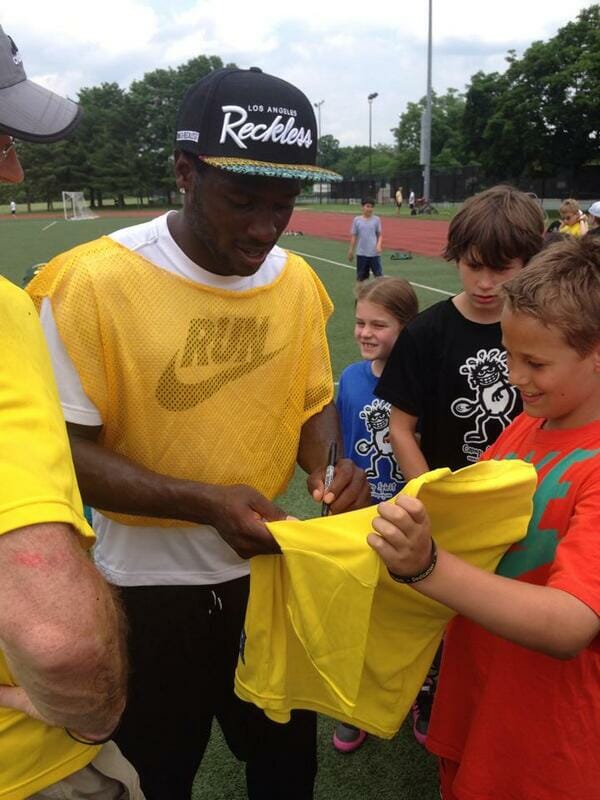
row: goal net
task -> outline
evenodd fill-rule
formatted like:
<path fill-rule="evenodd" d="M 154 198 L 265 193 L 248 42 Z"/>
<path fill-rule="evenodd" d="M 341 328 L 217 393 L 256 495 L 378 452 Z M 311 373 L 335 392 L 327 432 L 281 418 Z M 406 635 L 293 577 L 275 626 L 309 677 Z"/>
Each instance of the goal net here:
<path fill-rule="evenodd" d="M 62 194 L 65 220 L 71 220 L 75 221 L 80 220 L 94 219 L 98 216 L 91 212 L 82 192 L 73 192 L 63 191 Z"/>

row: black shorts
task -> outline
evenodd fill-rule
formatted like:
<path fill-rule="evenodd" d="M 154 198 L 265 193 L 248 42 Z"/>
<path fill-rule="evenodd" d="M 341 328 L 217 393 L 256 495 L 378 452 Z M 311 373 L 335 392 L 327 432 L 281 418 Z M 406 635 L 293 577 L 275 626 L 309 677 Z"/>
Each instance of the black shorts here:
<path fill-rule="evenodd" d="M 382 276 L 383 274 L 380 256 L 371 256 L 373 257 L 357 255 L 356 259 L 357 261 L 357 281 L 363 281 L 369 278 L 370 271 L 374 277 Z"/>
<path fill-rule="evenodd" d="M 245 761 L 248 796 L 252 800 L 311 800 L 317 768 L 316 749 L 316 714 L 308 711 L 293 711 L 290 723 L 283 725 L 269 720 L 259 708 L 238 698 L 232 689 L 248 595 L 249 579 L 245 577 L 212 586 L 163 586 L 123 587 L 121 593 L 129 624 L 130 688 L 126 710 L 114 738 L 124 754 L 137 769 L 147 800 L 190 800 L 193 781 L 209 739 L 213 718 L 218 721 L 229 748 L 238 759 Z M 222 796 L 231 796 L 224 784 Z"/>

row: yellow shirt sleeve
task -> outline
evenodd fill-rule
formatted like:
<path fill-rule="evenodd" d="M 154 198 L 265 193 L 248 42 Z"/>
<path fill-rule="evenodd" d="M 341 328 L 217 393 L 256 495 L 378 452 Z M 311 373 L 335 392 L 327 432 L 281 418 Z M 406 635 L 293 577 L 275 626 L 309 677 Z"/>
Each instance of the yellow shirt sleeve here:
<path fill-rule="evenodd" d="M 0 535 L 22 527 L 40 523 L 55 522 L 70 524 L 78 533 L 84 546 L 92 545 L 95 536 L 84 518 L 65 426 L 45 341 L 35 308 L 25 293 L 0 277 L 0 343 L 3 361 L 0 373 Z M 0 760 L 0 796 L 5 800 L 20 800 L 80 769 L 94 757 L 98 749 L 73 742 L 62 729 L 47 726 L 13 709 L 0 708 L 0 738 L 2 745 Z M 0 650 L 0 684 L 14 684 L 13 679 Z"/>
<path fill-rule="evenodd" d="M 307 346 L 307 351 L 311 353 L 308 361 L 310 365 L 305 396 L 305 412 L 304 421 L 321 411 L 333 398 L 333 381 L 330 356 L 327 338 L 325 332 L 327 323 L 333 311 L 333 305 L 321 281 L 312 268 L 308 267 L 314 288 L 315 296 L 312 305 L 304 310 L 312 316 L 310 326 L 313 336 Z"/>
<path fill-rule="evenodd" d="M 25 293 L 4 279 L 0 279 L 0 343 L 4 362 L 0 371 L 0 452 L 4 455 L 0 461 L 0 534 L 25 526 L 47 522 L 59 522 L 73 525 L 88 547 L 93 541 L 93 533 L 85 521 L 67 436 L 53 374 L 42 331 L 34 306 Z"/>

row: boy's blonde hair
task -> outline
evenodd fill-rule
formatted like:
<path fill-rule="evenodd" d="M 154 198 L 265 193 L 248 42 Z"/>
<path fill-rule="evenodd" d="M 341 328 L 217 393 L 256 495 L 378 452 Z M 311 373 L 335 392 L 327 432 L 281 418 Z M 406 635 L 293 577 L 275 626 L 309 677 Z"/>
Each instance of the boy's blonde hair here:
<path fill-rule="evenodd" d="M 358 283 L 355 288 L 356 301 L 365 300 L 383 307 L 404 326 L 418 314 L 418 300 L 413 288 L 407 281 L 399 277 L 387 276 L 382 276 L 371 280 Z"/>
<path fill-rule="evenodd" d="M 594 237 L 570 238 L 552 245 L 533 258 L 528 267 L 503 286 L 507 306 L 511 311 L 530 315 L 546 326 L 553 326 L 561 332 L 567 344 L 583 357 L 589 354 L 600 341 L 600 242 Z"/>
<path fill-rule="evenodd" d="M 468 198 L 450 223 L 447 244 L 443 254 L 447 261 L 458 261 L 463 257 L 471 263 L 501 269 L 514 259 L 519 258 L 526 264 L 542 247 L 544 231 L 544 216 L 539 204 L 534 198 L 509 185 L 498 185 Z"/>
<path fill-rule="evenodd" d="M 566 214 L 573 214 L 571 213 L 581 214 L 581 209 L 576 199 L 570 198 L 566 198 L 561 204 L 559 208 L 559 215 L 562 216 Z"/>

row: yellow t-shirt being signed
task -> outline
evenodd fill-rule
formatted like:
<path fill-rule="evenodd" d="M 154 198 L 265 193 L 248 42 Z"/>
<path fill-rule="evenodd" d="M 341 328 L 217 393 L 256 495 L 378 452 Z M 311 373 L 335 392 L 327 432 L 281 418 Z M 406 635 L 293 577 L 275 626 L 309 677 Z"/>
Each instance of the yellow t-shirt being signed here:
<path fill-rule="evenodd" d="M 314 520 L 267 523 L 284 556 L 262 556 L 251 559 L 251 590 L 235 684 L 237 695 L 263 708 L 270 719 L 287 722 L 291 710 L 299 708 L 316 710 L 388 739 L 396 733 L 419 690 L 453 611 L 390 578 L 384 564 L 366 542 L 377 509 L 371 508 Z M 421 498 L 431 518 L 433 535 L 439 545 L 482 569 L 493 571 L 507 548 L 526 534 L 536 482 L 535 468 L 523 461 L 481 462 L 453 473 L 447 469 L 437 469 L 409 482 L 402 493 Z"/>

